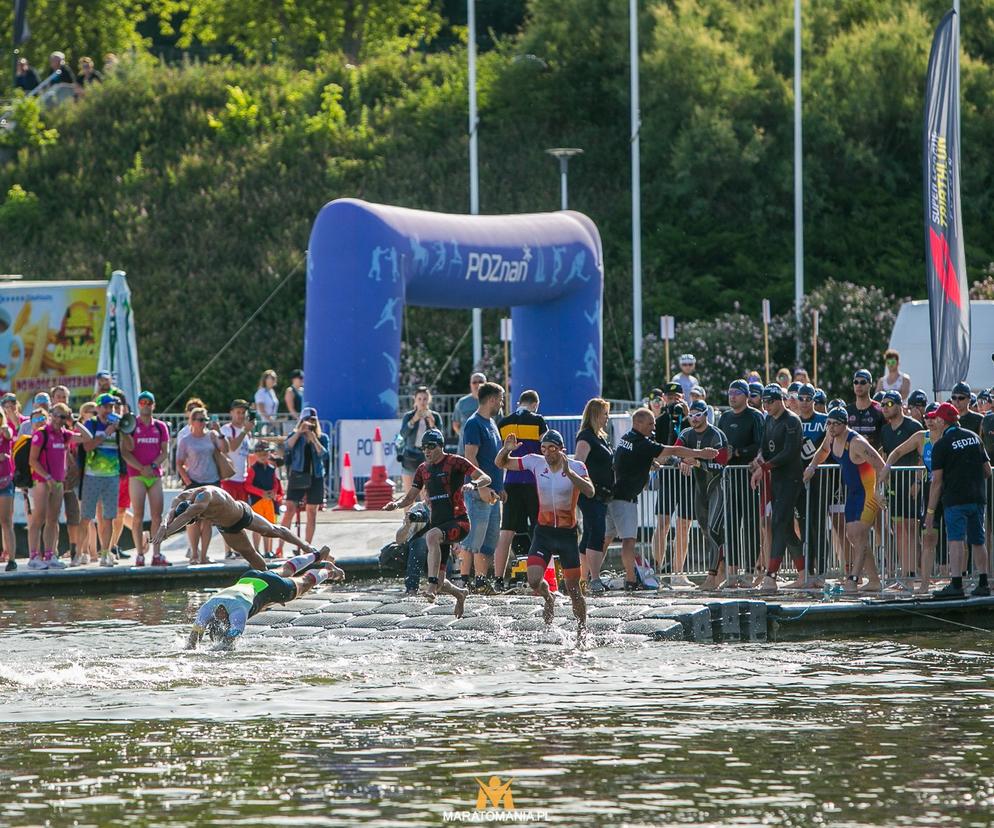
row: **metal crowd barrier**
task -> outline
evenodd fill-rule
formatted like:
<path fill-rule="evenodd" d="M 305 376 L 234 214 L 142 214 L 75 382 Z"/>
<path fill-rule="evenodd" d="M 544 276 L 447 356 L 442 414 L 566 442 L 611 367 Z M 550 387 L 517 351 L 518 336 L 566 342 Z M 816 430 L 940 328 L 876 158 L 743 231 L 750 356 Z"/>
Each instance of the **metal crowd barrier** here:
<path fill-rule="evenodd" d="M 701 576 L 714 566 L 720 546 L 727 563 L 744 575 L 754 575 L 758 563 L 765 569 L 770 542 L 770 500 L 762 485 L 759 491 L 752 489 L 749 468 L 735 465 L 722 470 L 720 478 L 709 485 L 696 472 L 688 477 L 677 465 L 667 465 L 652 472 L 648 486 L 638 499 L 639 531 L 637 550 L 660 574 Z M 871 529 L 866 554 L 871 556 L 884 583 L 919 576 L 923 539 L 920 527 L 925 469 L 921 466 L 893 467 L 884 486 L 878 482 L 874 495 L 880 511 Z M 802 545 L 808 572 L 821 578 L 842 578 L 846 557 L 845 512 L 846 494 L 838 465 L 822 465 L 811 480 L 795 514 L 795 529 Z M 944 533 L 940 532 L 931 577 L 946 576 L 948 557 Z M 789 576 L 796 573 L 789 549 L 779 571 Z M 994 502 L 994 481 L 988 481 L 988 504 Z M 992 516 L 988 507 L 988 559 L 991 551 L 990 531 Z"/>

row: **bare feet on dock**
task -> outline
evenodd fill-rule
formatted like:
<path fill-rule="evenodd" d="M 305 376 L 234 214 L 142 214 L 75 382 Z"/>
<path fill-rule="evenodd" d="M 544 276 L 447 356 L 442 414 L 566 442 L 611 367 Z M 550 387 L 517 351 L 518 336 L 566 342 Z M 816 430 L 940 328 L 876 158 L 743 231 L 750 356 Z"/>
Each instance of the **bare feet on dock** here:
<path fill-rule="evenodd" d="M 555 598 L 551 591 L 544 600 L 545 603 L 543 613 L 543 619 L 547 625 L 551 625 L 554 616 L 555 604 Z"/>
<path fill-rule="evenodd" d="M 469 593 L 467 589 L 457 589 L 455 595 L 454 617 L 458 619 L 463 618 L 465 603 L 466 599 Z"/>

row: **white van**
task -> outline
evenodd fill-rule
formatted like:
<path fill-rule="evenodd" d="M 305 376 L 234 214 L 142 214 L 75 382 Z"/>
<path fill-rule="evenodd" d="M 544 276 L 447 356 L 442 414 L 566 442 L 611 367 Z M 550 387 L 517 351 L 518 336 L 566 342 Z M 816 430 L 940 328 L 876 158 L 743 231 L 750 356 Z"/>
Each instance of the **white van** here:
<path fill-rule="evenodd" d="M 901 307 L 890 338 L 889 346 L 900 353 L 900 370 L 911 375 L 911 389 L 922 388 L 934 398 L 929 307 L 927 299 L 904 303 Z M 971 304 L 971 360 L 967 380 L 974 391 L 991 387 L 994 383 L 994 301 L 974 300 Z"/>

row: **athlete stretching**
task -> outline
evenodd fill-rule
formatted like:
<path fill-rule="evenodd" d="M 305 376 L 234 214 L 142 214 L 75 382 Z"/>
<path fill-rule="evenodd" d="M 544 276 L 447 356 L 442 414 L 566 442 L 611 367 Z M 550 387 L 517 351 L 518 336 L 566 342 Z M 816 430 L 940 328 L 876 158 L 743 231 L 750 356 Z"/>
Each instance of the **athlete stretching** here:
<path fill-rule="evenodd" d="M 247 533 L 249 531 L 268 537 L 276 538 L 297 547 L 306 552 L 317 552 L 315 548 L 304 542 L 284 527 L 274 525 L 257 513 L 246 503 L 238 501 L 218 486 L 202 486 L 181 492 L 175 499 L 169 514 L 151 539 L 154 556 L 160 555 L 160 546 L 163 540 L 177 533 L 188 524 L 198 520 L 208 522 L 218 527 L 229 548 L 239 553 L 254 569 L 267 570 L 267 563 L 255 550 Z"/>
<path fill-rule="evenodd" d="M 846 490 L 845 516 L 846 524 L 846 536 L 852 546 L 851 565 L 844 566 L 846 576 L 842 586 L 848 593 L 857 591 L 865 562 L 868 581 L 861 589 L 867 591 L 880 591 L 881 585 L 873 555 L 866 556 L 870 532 L 881 510 L 881 505 L 875 493 L 877 477 L 884 469 L 884 461 L 867 440 L 848 426 L 849 415 L 844 408 L 834 408 L 827 414 L 827 436 L 821 447 L 804 472 L 805 483 L 811 479 L 818 465 L 830 456 L 840 466 L 841 478 Z"/>
<path fill-rule="evenodd" d="M 454 586 L 444 575 L 452 544 L 465 538 L 469 532 L 469 521 L 463 495 L 464 488 L 476 489 L 484 501 L 494 503 L 497 496 L 489 487 L 491 478 L 463 457 L 444 453 L 444 436 L 438 429 L 428 429 L 422 437 L 421 447 L 426 459 L 415 472 L 411 488 L 400 500 L 387 503 L 383 510 L 406 509 L 420 497 L 422 490 L 427 489 L 430 518 L 429 523 L 417 534 L 423 534 L 428 545 L 427 578 L 427 598 L 433 602 L 438 592 L 449 594 L 455 597 L 454 615 L 457 619 L 462 617 L 468 591 Z M 467 476 L 474 482 L 465 483 Z"/>
<path fill-rule="evenodd" d="M 278 574 L 273 571 L 250 569 L 232 586 L 217 592 L 200 607 L 188 641 L 188 647 L 195 647 L 206 632 L 212 639 L 228 643 L 243 632 L 248 619 L 272 604 L 283 604 L 300 596 L 327 579 L 344 580 L 345 573 L 335 565 L 327 545 L 318 552 L 311 552 L 286 561 Z"/>
<path fill-rule="evenodd" d="M 590 498 L 594 497 L 595 488 L 583 463 L 569 458 L 564 452 L 563 438 L 558 431 L 550 429 L 542 436 L 540 446 L 541 454 L 530 454 L 519 457 L 509 456 L 519 443 L 513 433 L 507 437 L 502 448 L 495 458 L 495 464 L 500 468 L 533 472 L 537 489 L 539 508 L 538 519 L 527 560 L 527 577 L 529 585 L 545 601 L 544 618 L 546 624 L 552 624 L 555 600 L 543 575 L 554 554 L 558 554 L 563 568 L 565 583 L 572 602 L 573 612 L 582 628 L 586 623 L 586 604 L 580 589 L 581 570 L 578 545 L 576 507 L 581 493 Z"/>

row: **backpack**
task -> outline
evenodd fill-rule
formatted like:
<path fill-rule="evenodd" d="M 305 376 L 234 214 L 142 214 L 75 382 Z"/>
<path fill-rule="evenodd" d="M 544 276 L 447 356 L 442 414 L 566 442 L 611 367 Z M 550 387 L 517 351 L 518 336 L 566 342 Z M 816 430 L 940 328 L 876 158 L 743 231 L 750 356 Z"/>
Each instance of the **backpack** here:
<path fill-rule="evenodd" d="M 13 451 L 14 467 L 13 481 L 15 488 L 28 489 L 32 487 L 34 482 L 30 466 L 30 448 L 33 435 L 22 435 L 16 438 Z M 42 446 L 43 451 L 47 443 L 47 428 L 42 430 L 43 435 Z"/>

